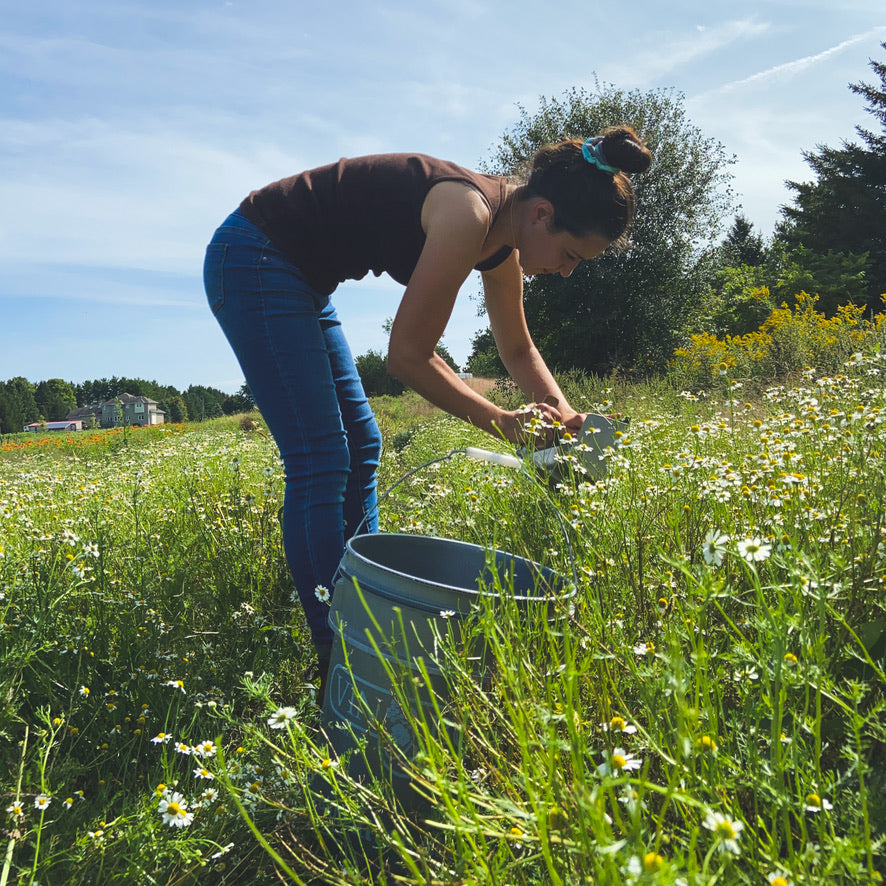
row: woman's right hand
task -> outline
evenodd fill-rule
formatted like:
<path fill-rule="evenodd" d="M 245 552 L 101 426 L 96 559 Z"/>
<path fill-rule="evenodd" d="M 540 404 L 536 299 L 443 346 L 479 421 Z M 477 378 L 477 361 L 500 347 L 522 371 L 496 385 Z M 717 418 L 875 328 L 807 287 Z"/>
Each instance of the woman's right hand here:
<path fill-rule="evenodd" d="M 518 445 L 532 444 L 537 450 L 553 444 L 565 428 L 561 420 L 561 414 L 557 409 L 546 403 L 535 403 L 516 410 L 502 412 L 500 420 L 495 423 L 507 440 Z"/>

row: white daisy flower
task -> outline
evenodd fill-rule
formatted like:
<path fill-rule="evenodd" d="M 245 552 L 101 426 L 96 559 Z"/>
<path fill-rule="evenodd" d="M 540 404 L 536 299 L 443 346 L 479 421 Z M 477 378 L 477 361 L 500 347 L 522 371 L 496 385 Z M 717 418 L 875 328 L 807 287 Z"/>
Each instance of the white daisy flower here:
<path fill-rule="evenodd" d="M 740 556 L 748 562 L 760 562 L 765 560 L 771 555 L 771 545 L 758 537 L 745 539 L 738 542 L 738 549 Z"/>
<path fill-rule="evenodd" d="M 741 851 L 739 843 L 740 835 L 743 828 L 743 822 L 735 821 L 724 815 L 711 811 L 707 815 L 703 823 L 706 828 L 712 831 L 719 842 L 718 850 L 722 852 L 728 852 L 735 855 L 739 855 Z"/>
<path fill-rule="evenodd" d="M 281 707 L 276 710 L 267 721 L 268 725 L 271 729 L 282 729 L 296 716 L 297 712 L 295 708 L 291 707 Z"/>

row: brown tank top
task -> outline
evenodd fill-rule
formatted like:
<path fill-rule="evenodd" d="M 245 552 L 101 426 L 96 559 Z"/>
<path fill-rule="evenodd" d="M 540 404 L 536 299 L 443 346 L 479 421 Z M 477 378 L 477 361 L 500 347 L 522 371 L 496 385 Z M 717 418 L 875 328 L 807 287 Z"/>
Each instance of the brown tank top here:
<path fill-rule="evenodd" d="M 263 231 L 288 260 L 295 264 L 314 288 L 323 295 L 331 294 L 341 281 L 361 279 L 371 270 L 376 276 L 386 273 L 404 286 L 408 283 L 426 239 L 421 224 L 421 211 L 427 193 L 435 184 L 448 180 L 463 181 L 478 191 L 490 210 L 493 223 L 507 196 L 507 180 L 503 177 L 471 172 L 453 163 L 418 154 L 385 154 L 346 159 L 277 181 L 247 195 L 239 210 Z M 507 246 L 476 267 L 487 271 L 504 261 L 512 249 Z"/>

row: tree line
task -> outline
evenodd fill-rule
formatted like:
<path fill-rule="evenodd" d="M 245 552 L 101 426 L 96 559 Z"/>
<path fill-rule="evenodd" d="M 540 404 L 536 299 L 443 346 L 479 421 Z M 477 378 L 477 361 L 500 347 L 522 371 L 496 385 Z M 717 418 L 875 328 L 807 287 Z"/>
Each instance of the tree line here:
<path fill-rule="evenodd" d="M 250 391 L 244 383 L 236 394 L 228 394 L 216 388 L 193 384 L 183 391 L 149 380 L 115 376 L 76 383 L 54 378 L 34 383 L 23 377 L 15 377 L 0 383 L 0 434 L 21 432 L 26 425 L 36 421 L 61 421 L 75 408 L 97 405 L 126 393 L 155 400 L 169 422 L 201 421 L 246 411 L 255 406 Z"/>

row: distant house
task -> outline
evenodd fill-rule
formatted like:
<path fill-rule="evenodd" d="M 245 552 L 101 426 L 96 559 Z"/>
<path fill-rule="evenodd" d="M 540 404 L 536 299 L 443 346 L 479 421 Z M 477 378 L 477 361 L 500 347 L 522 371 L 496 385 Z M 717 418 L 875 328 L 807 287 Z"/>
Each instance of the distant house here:
<path fill-rule="evenodd" d="M 166 412 L 158 408 L 158 403 L 150 398 L 123 393 L 116 397 L 98 404 L 78 408 L 68 413 L 67 420 L 82 420 L 86 426 L 97 426 L 108 428 L 119 425 L 138 426 L 164 424 Z"/>
<path fill-rule="evenodd" d="M 24 427 L 24 431 L 29 432 L 54 431 L 78 431 L 83 430 L 85 426 L 83 421 L 79 419 L 71 419 L 69 418 L 61 421 L 37 422 L 32 422 Z"/>

